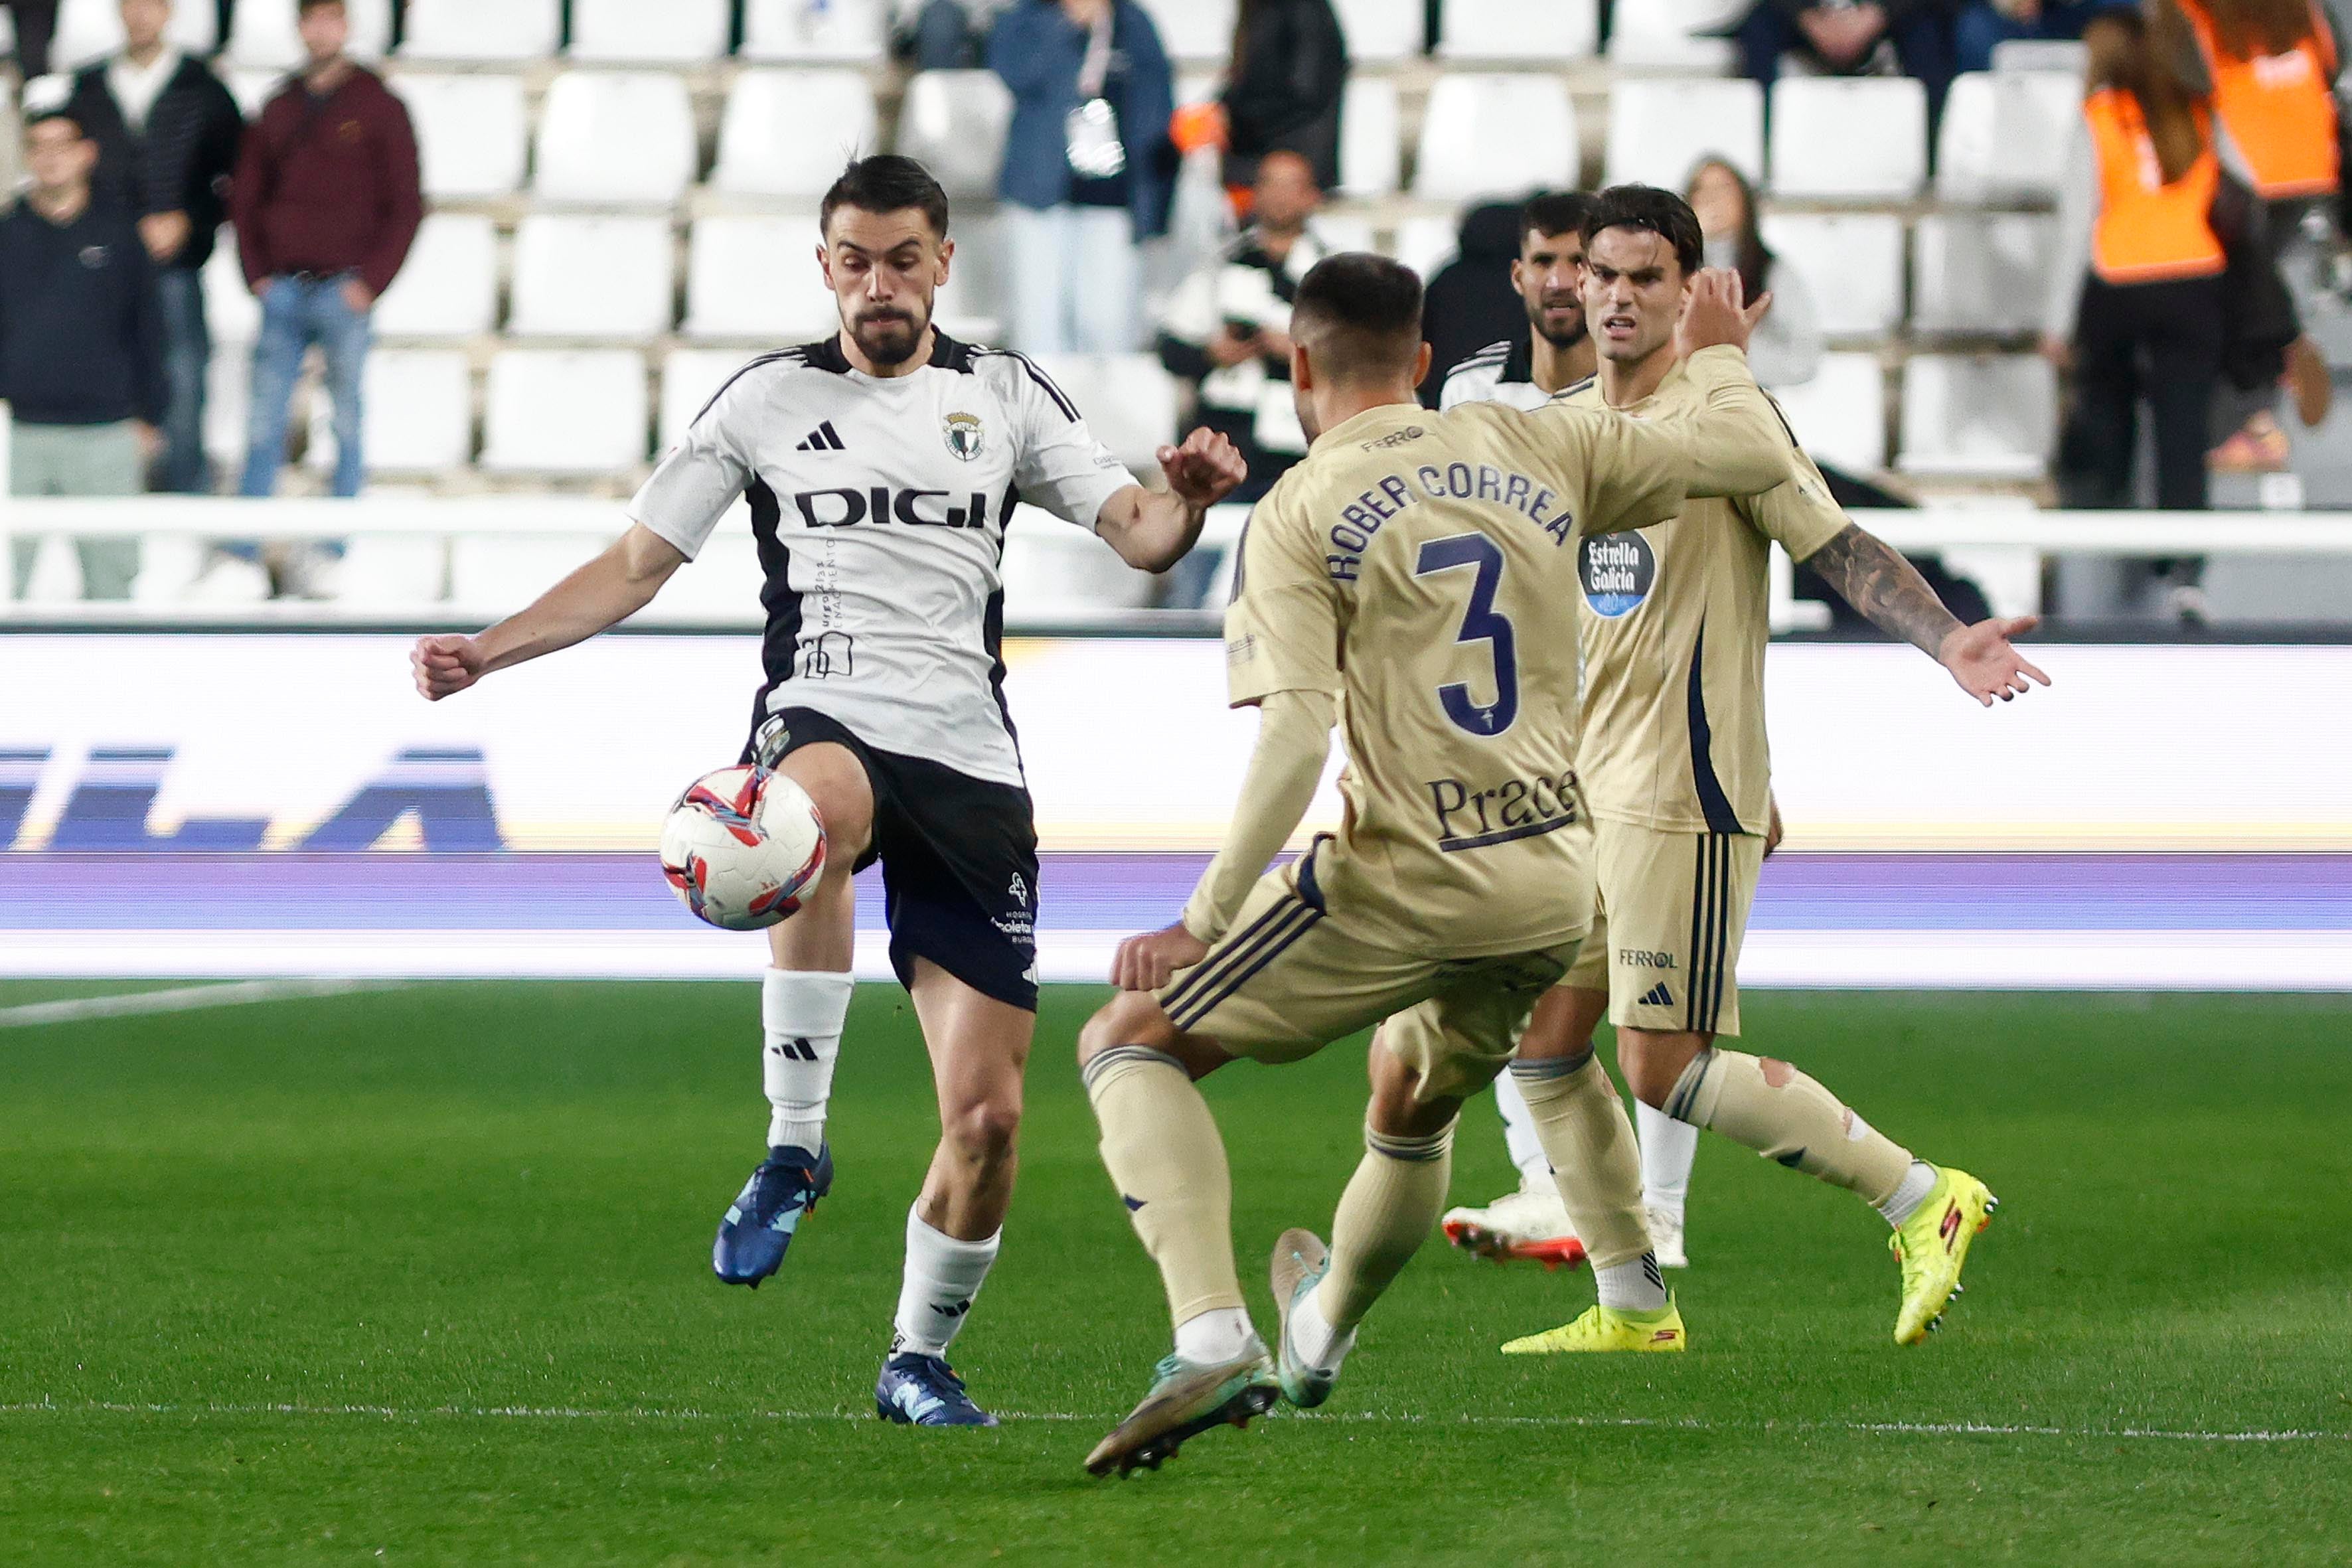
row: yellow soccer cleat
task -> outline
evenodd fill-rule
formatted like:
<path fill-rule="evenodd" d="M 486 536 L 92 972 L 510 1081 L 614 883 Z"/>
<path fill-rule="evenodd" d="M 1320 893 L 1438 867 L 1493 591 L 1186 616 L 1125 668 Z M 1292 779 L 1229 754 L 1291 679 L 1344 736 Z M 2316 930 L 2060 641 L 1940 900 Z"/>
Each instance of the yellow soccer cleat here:
<path fill-rule="evenodd" d="M 1902 1299 L 1894 1338 L 1898 1344 L 1916 1344 L 1937 1328 L 1950 1299 L 1962 1293 L 1958 1280 L 1973 1238 L 1989 1225 L 1999 1202 L 1981 1181 L 1962 1171 L 1945 1166 L 1924 1203 L 1890 1237 L 1890 1249 L 1902 1267 Z"/>
<path fill-rule="evenodd" d="M 1672 1295 L 1664 1308 L 1650 1312 L 1633 1312 L 1596 1305 L 1568 1325 L 1509 1342 L 1500 1347 L 1505 1354 L 1539 1354 L 1595 1352 L 1680 1352 L 1687 1349 L 1686 1332 Z"/>

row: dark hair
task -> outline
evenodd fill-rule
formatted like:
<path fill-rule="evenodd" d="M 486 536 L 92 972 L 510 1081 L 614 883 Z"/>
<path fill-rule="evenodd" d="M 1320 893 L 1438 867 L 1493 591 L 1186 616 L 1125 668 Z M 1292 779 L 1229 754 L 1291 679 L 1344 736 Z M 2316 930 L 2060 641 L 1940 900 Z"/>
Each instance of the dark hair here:
<path fill-rule="evenodd" d="M 1673 247 L 1685 275 L 1694 274 L 1704 267 L 1704 238 L 1698 222 L 1686 200 L 1670 192 L 1644 184 L 1623 184 L 1608 187 L 1592 197 L 1580 232 L 1589 248 L 1599 234 L 1610 228 L 1627 228 L 1657 234 Z"/>
<path fill-rule="evenodd" d="M 1545 191 L 1531 195 L 1521 207 L 1520 234 L 1522 240 L 1529 232 L 1548 237 L 1581 232 L 1593 199 L 1583 193 Z"/>
<path fill-rule="evenodd" d="M 297 8 L 298 16 L 307 14 L 313 10 L 331 5 L 345 9 L 345 0 L 298 0 Z"/>
<path fill-rule="evenodd" d="M 2172 63 L 2195 47 L 2184 16 L 2176 6 L 2158 6 L 2148 18 L 2129 10 L 2102 11 L 2084 25 L 2083 37 L 2090 56 L 2086 84 L 2092 91 L 2112 89 L 2125 92 L 2138 103 L 2166 184 L 2180 181 L 2207 148 L 2207 138 L 2198 121 L 2202 100 Z"/>
<path fill-rule="evenodd" d="M 820 212 L 820 233 L 829 233 L 830 220 L 839 207 L 851 206 L 868 213 L 882 214 L 913 209 L 921 211 L 936 235 L 944 237 L 949 228 L 949 201 L 941 186 L 920 162 L 897 154 L 878 154 L 851 161 L 823 198 Z"/>
<path fill-rule="evenodd" d="M 1736 165 L 1721 156 L 1706 155 L 1696 162 L 1685 184 L 1685 198 L 1695 193 L 1699 177 L 1710 168 L 1721 170 L 1732 179 L 1742 199 L 1742 216 L 1737 239 L 1735 266 L 1741 278 L 1745 298 L 1752 302 L 1769 289 L 1771 269 L 1777 258 L 1762 240 L 1757 200 L 1752 184 Z"/>
<path fill-rule="evenodd" d="M 1305 342 L 1331 374 L 1344 377 L 1406 369 L 1420 346 L 1423 289 L 1418 274 L 1399 261 L 1370 252 L 1343 252 L 1328 257 L 1310 269 L 1298 286 L 1294 303 L 1293 335 Z"/>

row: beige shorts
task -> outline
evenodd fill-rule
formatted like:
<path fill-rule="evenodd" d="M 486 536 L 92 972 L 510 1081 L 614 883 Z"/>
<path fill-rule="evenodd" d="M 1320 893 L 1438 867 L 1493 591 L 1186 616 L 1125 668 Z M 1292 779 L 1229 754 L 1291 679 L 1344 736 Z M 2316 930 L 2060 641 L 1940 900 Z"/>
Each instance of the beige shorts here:
<path fill-rule="evenodd" d="M 1328 1044 L 1410 1009 L 1413 1024 L 1383 1036 L 1386 1044 L 1421 1076 L 1417 1098 L 1465 1097 L 1486 1085 L 1512 1058 L 1520 1025 L 1536 999 L 1565 977 L 1579 948 L 1575 941 L 1522 953 L 1448 960 L 1404 951 L 1349 931 L 1343 912 L 1327 909 L 1311 852 L 1290 866 L 1270 872 L 1252 891 L 1224 938 L 1159 994 L 1160 1005 L 1179 1030 L 1212 1038 L 1234 1056 L 1271 1064 L 1304 1059 Z"/>
<path fill-rule="evenodd" d="M 1595 823 L 1600 906 L 1589 938 L 1565 984 L 1610 994 L 1609 1019 L 1619 1026 L 1657 1032 L 1695 1032 L 1738 1037 L 1739 1030 L 1737 963 L 1763 856 L 1763 839 L 1757 835 L 1670 832 L 1605 819 Z"/>

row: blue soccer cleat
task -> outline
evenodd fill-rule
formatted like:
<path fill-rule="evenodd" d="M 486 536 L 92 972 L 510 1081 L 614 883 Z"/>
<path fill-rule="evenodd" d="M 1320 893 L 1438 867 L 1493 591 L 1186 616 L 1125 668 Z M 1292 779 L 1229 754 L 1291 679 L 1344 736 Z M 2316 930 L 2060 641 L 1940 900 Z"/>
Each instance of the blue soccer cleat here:
<path fill-rule="evenodd" d="M 876 1389 L 876 1415 L 901 1425 L 994 1427 L 1000 1424 L 994 1415 L 980 1408 L 967 1394 L 963 1382 L 940 1356 L 894 1350 L 883 1365 Z"/>
<path fill-rule="evenodd" d="M 773 1146 L 733 1202 L 718 1229 L 712 1254 L 713 1269 L 721 1281 L 756 1286 L 778 1270 L 802 1218 L 829 1192 L 835 1170 L 829 1146 L 824 1146 L 813 1159 L 804 1149 Z"/>

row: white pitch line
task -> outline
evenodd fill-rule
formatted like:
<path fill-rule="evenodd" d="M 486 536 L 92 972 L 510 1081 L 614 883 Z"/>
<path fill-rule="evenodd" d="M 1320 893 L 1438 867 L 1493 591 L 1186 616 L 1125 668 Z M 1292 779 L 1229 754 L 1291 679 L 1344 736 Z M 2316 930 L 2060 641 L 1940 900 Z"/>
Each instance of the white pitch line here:
<path fill-rule="evenodd" d="M 2094 1440 L 2126 1439 L 2257 1444 L 2352 1441 L 2352 1431 L 2284 1429 L 2204 1431 L 2137 1427 L 2074 1427 L 2025 1424 L 1804 1421 L 1725 1422 L 1700 1418 L 1479 1415 L 1426 1415 L 1354 1412 L 1307 1417 L 1318 1422 L 1473 1427 L 1621 1429 L 1707 1433 L 1845 1432 L 1870 1435 L 2039 1436 Z M 37 1414 L 358 1416 L 412 1422 L 434 1418 L 688 1424 L 768 1421 L 834 1422 L 864 1419 L 842 1411 L 764 1410 L 737 1413 L 687 1409 L 479 1406 L 403 1407 L 362 1405 L 310 1405 L 293 1404 L 196 1405 L 93 1402 L 65 1404 L 46 1401 L 0 1405 L 0 1415 Z M 1000 1416 L 1017 1421 L 1113 1423 L 1116 1413 L 999 1412 Z"/>
<path fill-rule="evenodd" d="M 344 979 L 286 979 L 214 984 L 0 1007 L 0 1028 L 31 1026 L 92 1019 L 168 1013 L 294 998 L 327 996 L 388 988 L 394 981 Z"/>

